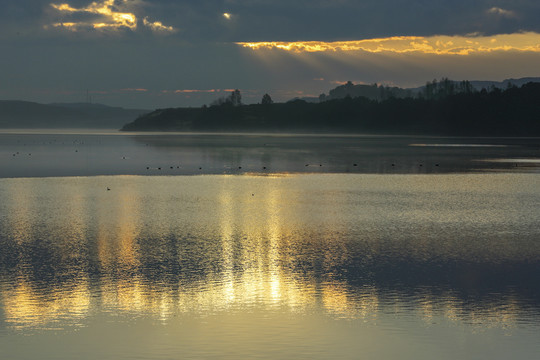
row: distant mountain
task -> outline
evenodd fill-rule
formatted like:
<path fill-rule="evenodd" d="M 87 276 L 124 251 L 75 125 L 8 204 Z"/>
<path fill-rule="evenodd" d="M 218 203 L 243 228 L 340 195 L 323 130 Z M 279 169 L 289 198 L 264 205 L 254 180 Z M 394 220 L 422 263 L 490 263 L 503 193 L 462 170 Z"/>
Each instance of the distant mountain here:
<path fill-rule="evenodd" d="M 0 128 L 84 128 L 117 129 L 141 115 L 150 112 L 149 110 L 135 109 L 127 109 L 99 104 L 77 103 L 67 103 L 41 104 L 33 102 L 24 101 L 0 100 Z"/>
<path fill-rule="evenodd" d="M 526 78 L 512 79 L 506 79 L 502 81 L 476 80 L 468 81 L 472 86 L 475 90 L 480 91 L 484 89 L 488 90 L 492 88 L 506 89 L 510 86 L 515 86 L 520 87 L 530 82 L 540 83 L 540 77 L 524 77 Z M 415 88 L 411 88 L 407 90 L 410 90 L 415 94 L 423 92 L 426 87 L 426 85 Z M 459 84 L 461 81 L 455 81 L 449 80 L 454 84 Z"/>
<path fill-rule="evenodd" d="M 330 90 L 328 94 L 321 94 L 318 101 L 326 101 L 339 99 L 343 99 L 347 97 L 355 98 L 360 97 L 364 97 L 373 100 L 381 101 L 390 98 L 399 98 L 416 97 L 424 93 L 426 89 L 426 85 L 414 88 L 406 88 L 392 87 L 374 84 L 370 85 L 360 84 L 354 84 L 350 81 L 346 83 Z M 540 83 L 540 77 L 527 77 L 516 79 L 508 79 L 501 81 L 468 81 L 473 90 L 481 91 L 483 89 L 489 90 L 492 88 L 506 89 L 510 86 L 515 86 L 520 87 L 530 82 L 535 82 Z M 440 80 L 445 81 L 457 88 L 465 82 L 445 79 Z"/>
<path fill-rule="evenodd" d="M 509 86 L 515 86 L 520 87 L 530 82 L 535 82 L 540 83 L 540 77 L 525 77 L 527 78 L 511 79 L 506 79 L 500 82 L 494 81 L 469 81 L 474 87 L 475 89 L 480 90 L 484 88 L 488 89 L 492 87 L 503 89 L 505 89 Z"/>
<path fill-rule="evenodd" d="M 120 107 L 114 107 L 102 104 L 96 103 L 51 103 L 47 105 L 62 107 L 74 109 L 83 109 L 87 110 L 92 109 L 92 110 L 101 109 L 101 110 L 106 109 L 124 109 Z"/>

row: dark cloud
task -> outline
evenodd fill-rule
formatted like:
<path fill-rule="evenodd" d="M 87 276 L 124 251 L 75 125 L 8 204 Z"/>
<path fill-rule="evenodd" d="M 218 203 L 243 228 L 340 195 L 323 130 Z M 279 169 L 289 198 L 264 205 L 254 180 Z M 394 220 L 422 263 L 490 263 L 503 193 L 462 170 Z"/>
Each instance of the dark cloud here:
<path fill-rule="evenodd" d="M 316 95 L 335 86 L 331 81 L 393 82 L 399 85 L 415 85 L 442 76 L 477 79 L 540 75 L 531 71 L 538 62 L 537 53 L 517 58 L 513 52 L 495 60 L 478 56 L 469 58 L 400 56 L 331 57 L 325 54 L 299 56 L 283 52 L 269 52 L 267 57 L 259 57 L 252 50 L 239 48 L 234 42 L 259 41 L 329 41 L 366 39 L 392 36 L 445 34 L 450 35 L 511 33 L 521 31 L 540 31 L 540 2 L 535 0 L 229 0 L 116 0 L 111 10 L 133 14 L 137 20 L 137 28 L 120 27 L 102 30 L 92 28 L 92 24 L 100 19 L 110 21 L 107 17 L 86 12 L 62 13 L 50 5 L 66 3 L 77 10 L 87 7 L 94 1 L 86 0 L 0 0 L 0 98 L 15 98 L 39 101 L 81 101 L 87 88 L 103 93 L 102 102 L 113 105 L 153 107 L 162 106 L 200 105 L 201 101 L 208 103 L 215 94 L 202 92 L 206 98 L 192 102 L 185 93 L 174 91 L 185 89 L 221 89 L 236 88 L 253 91 L 254 96 L 260 98 L 258 91 L 279 94 L 291 94 L 297 91 Z M 148 89 L 134 104 L 117 90 L 143 88 Z M 70 29 L 52 25 L 71 21 L 86 25 Z M 70 93 L 75 94 L 73 98 L 61 98 Z M 175 31 L 158 30 L 173 27 Z M 313 81 L 320 77 L 327 81 Z M 487 60 L 492 68 L 484 66 Z"/>
<path fill-rule="evenodd" d="M 358 39 L 399 35 L 422 35 L 443 34 L 450 35 L 474 33 L 493 34 L 520 31 L 540 31 L 540 24 L 537 20 L 540 15 L 540 4 L 537 0 L 507 1 L 479 0 L 416 0 L 366 0 L 362 1 L 342 0 L 335 1 L 325 0 L 306 0 L 288 1 L 284 0 L 264 1 L 260 0 L 188 1 L 159 0 L 151 3 L 155 6 L 154 11 L 163 11 L 162 15 L 183 26 L 190 37 L 202 40 L 257 41 L 327 40 Z M 222 12 L 235 14 L 234 23 L 227 27 L 215 17 Z M 510 17 L 488 11 L 494 7 L 515 15 Z"/>
<path fill-rule="evenodd" d="M 128 8 L 140 19 L 145 17 L 182 30 L 181 36 L 187 41 L 272 41 L 315 40 L 328 41 L 404 35 L 422 35 L 443 34 L 450 35 L 474 33 L 492 34 L 522 31 L 540 31 L 540 3 L 536 0 L 519 0 L 515 1 L 501 0 L 360 0 L 208 0 L 202 1 L 182 0 L 116 0 L 113 8 L 118 11 Z M 0 0 L 0 18 L 4 27 L 19 24 L 24 31 L 29 26 L 41 27 L 48 21 L 54 21 L 63 17 L 51 10 L 51 3 L 67 3 L 76 8 L 88 6 L 93 1 L 83 0 Z M 234 15 L 228 20 L 221 15 L 226 12 Z"/>

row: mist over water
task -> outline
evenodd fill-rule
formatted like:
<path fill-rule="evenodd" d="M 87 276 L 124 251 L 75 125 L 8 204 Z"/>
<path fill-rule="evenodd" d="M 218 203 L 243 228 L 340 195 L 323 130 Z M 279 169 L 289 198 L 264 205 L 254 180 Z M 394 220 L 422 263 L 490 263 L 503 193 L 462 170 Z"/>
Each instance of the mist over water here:
<path fill-rule="evenodd" d="M 538 177 L 538 146 L 535 140 L 381 137 L 152 135 L 4 134 L 0 143 L 2 172 L 0 187 L 0 357 L 9 359 L 227 358 L 400 358 L 413 359 L 534 358 L 540 351 L 537 339 L 540 322 L 540 181 Z"/>
<path fill-rule="evenodd" d="M 248 134 L 238 135 L 208 134 L 173 134 L 83 133 L 76 131 L 69 133 L 0 133 L 0 177 L 88 176 L 99 175 L 167 175 L 273 173 L 381 173 L 385 174 L 408 173 L 456 173 L 476 171 L 537 171 L 540 167 L 540 141 L 535 138 L 459 138 L 380 136 Z"/>

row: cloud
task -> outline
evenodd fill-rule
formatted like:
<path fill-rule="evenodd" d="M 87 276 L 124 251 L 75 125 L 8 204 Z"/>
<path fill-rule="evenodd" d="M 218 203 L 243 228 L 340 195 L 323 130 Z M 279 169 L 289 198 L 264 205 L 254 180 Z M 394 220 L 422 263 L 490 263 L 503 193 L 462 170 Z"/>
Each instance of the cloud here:
<path fill-rule="evenodd" d="M 154 32 L 159 33 L 173 33 L 178 31 L 178 30 L 171 26 L 166 26 L 161 22 L 160 21 L 150 22 L 146 16 L 143 20 L 144 27 L 145 26 Z"/>
<path fill-rule="evenodd" d="M 436 34 L 464 34 L 476 32 L 484 34 L 512 33 L 518 31 L 531 31 L 540 32 L 540 8 L 538 0 L 503 1 L 437 0 L 428 1 L 362 0 L 208 0 L 204 1 L 182 0 L 30 0 L 9 1 L 0 0 L 0 38 L 8 38 L 18 33 L 41 37 L 68 31 L 94 33 L 120 33 L 151 32 L 155 34 L 167 34 L 180 33 L 183 41 L 192 43 L 211 42 L 237 42 L 315 40 L 328 41 L 386 37 L 402 34 L 425 36 Z M 53 31 L 40 33 L 44 26 Z M 226 18 L 224 12 L 232 15 L 229 22 Z M 122 14 L 135 16 L 135 22 L 130 16 L 122 18 Z M 50 5 L 65 6 L 62 10 Z"/>
<path fill-rule="evenodd" d="M 487 10 L 488 14 L 496 15 L 501 17 L 510 18 L 517 18 L 517 14 L 513 11 L 507 10 L 497 7 L 493 7 Z"/>
<path fill-rule="evenodd" d="M 358 51 L 370 53 L 417 53 L 441 55 L 469 55 L 475 53 L 487 53 L 499 51 L 509 51 L 540 52 L 540 33 L 525 33 L 507 34 L 503 35 L 470 37 L 462 36 L 433 36 L 429 37 L 409 36 L 401 36 L 350 41 L 325 42 L 321 41 L 291 42 L 256 42 L 252 43 L 242 42 L 237 43 L 238 45 L 255 50 L 268 49 L 276 49 L 295 53 L 326 52 L 345 52 Z"/>
<path fill-rule="evenodd" d="M 49 24 L 46 28 L 50 27 L 71 30 L 69 31 L 98 30 L 125 30 L 136 31 L 141 22 L 137 16 L 134 10 L 140 11 L 145 3 L 140 0 L 103 0 L 99 1 L 95 1 L 86 6 L 77 8 L 67 3 L 63 3 L 59 4 L 51 3 L 50 7 L 56 11 L 60 16 L 62 20 Z M 172 33 L 177 31 L 174 27 L 165 25 L 159 21 L 150 21 L 147 16 L 142 19 L 142 25 L 154 32 L 161 33 Z"/>
<path fill-rule="evenodd" d="M 180 90 L 168 91 L 162 91 L 165 92 L 172 92 L 177 94 L 182 93 L 210 93 L 219 92 L 220 90 L 220 89 L 198 90 L 200 89 L 178 89 Z"/>
<path fill-rule="evenodd" d="M 436 34 L 451 35 L 477 32 L 488 35 L 524 31 L 540 32 L 540 24 L 537 19 L 540 14 L 540 7 L 537 0 L 521 0 L 517 2 L 503 1 L 509 6 L 501 5 L 494 7 L 494 1 L 444 0 L 421 1 L 417 0 L 404 1 L 386 0 L 272 0 L 225 0 L 226 10 L 238 17 L 234 29 L 227 33 L 211 22 L 206 24 L 205 34 L 222 38 L 226 36 L 232 41 L 252 42 L 273 41 L 317 40 L 326 41 L 387 37 L 402 34 L 421 36 L 428 36 Z M 512 21 L 493 21 L 495 20 L 514 20 Z"/>
<path fill-rule="evenodd" d="M 166 107 L 206 103 L 226 93 L 187 92 L 191 89 L 261 89 L 262 93 L 269 92 L 275 100 L 281 99 L 274 90 L 304 89 L 307 94 L 327 92 L 332 80 L 351 80 L 369 83 L 391 81 L 403 86 L 415 86 L 433 78 L 448 77 L 459 79 L 503 79 L 508 77 L 539 76 L 538 34 L 540 30 L 540 4 L 538 0 L 451 0 L 361 0 L 204 0 L 115 0 L 114 4 L 103 0 L 0 0 L 0 41 L 3 45 L 0 67 L 12 70 L 3 73 L 0 88 L 5 97 L 55 102 L 62 98 L 46 97 L 27 89 L 114 89 L 147 88 L 147 92 L 111 90 L 107 101 L 124 106 Z M 258 49 L 242 48 L 234 43 L 258 45 Z M 518 17 L 513 18 L 502 10 L 510 11 Z M 224 11 L 232 15 L 229 21 L 223 15 Z M 99 28 L 94 24 L 107 24 Z"/>
<path fill-rule="evenodd" d="M 164 93 L 185 94 L 207 93 L 233 92 L 236 89 L 179 89 L 177 90 L 163 90 L 160 92 Z"/>
<path fill-rule="evenodd" d="M 119 7 L 115 6 L 115 0 L 104 0 L 100 2 L 93 2 L 88 6 L 81 8 L 76 8 L 66 3 L 60 4 L 50 4 L 52 8 L 63 14 L 72 14 L 76 15 L 85 14 L 93 14 L 99 16 L 91 21 L 69 22 L 71 28 L 75 30 L 79 27 L 83 28 L 92 27 L 96 29 L 100 29 L 109 28 L 114 29 L 125 28 L 133 30 L 137 28 L 137 18 L 133 13 L 117 11 L 117 8 L 121 8 L 123 4 L 126 4 L 126 0 L 121 2 Z M 54 26 L 62 26 L 65 22 L 59 22 L 52 25 Z"/>

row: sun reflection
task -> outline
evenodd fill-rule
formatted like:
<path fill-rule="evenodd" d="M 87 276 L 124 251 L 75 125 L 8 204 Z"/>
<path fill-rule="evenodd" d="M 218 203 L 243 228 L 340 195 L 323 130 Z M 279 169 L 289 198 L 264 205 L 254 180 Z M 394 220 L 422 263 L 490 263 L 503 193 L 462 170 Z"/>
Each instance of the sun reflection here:
<path fill-rule="evenodd" d="M 35 327 L 45 328 L 54 327 L 54 323 L 63 320 L 67 323 L 75 326 L 79 325 L 81 320 L 88 316 L 91 306 L 91 301 L 92 297 L 88 285 L 88 279 L 84 278 L 80 278 L 75 284 L 67 284 L 50 293 L 45 294 L 41 289 L 33 286 L 33 283 L 21 276 L 13 287 L 7 289 L 3 289 L 1 297 L 7 322 L 16 329 L 22 329 L 28 327 Z"/>
<path fill-rule="evenodd" d="M 223 184 L 221 189 L 219 198 L 220 212 L 221 239 L 223 271 L 223 278 L 222 282 L 224 286 L 223 290 L 224 292 L 223 296 L 226 303 L 230 303 L 234 301 L 234 264 L 233 241 L 233 220 L 232 205 L 234 202 L 231 193 L 227 191 L 226 184 Z M 226 182 L 228 178 L 226 177 L 222 180 Z"/>
<path fill-rule="evenodd" d="M 355 255 L 346 240 L 351 227 L 339 226 L 345 214 L 353 214 L 358 219 L 378 214 L 354 214 L 358 210 L 331 177 L 324 177 L 333 190 L 320 194 L 309 188 L 311 183 L 300 182 L 301 188 L 296 188 L 296 176 L 247 176 L 236 176 L 142 179 L 121 177 L 117 178 L 42 180 L 38 188 L 32 180 L 6 181 L 2 189 L 4 197 L 0 208 L 7 214 L 2 221 L 12 229 L 9 237 L 17 248 L 18 258 L 10 274 L 1 273 L 3 287 L 0 296 L 7 323 L 14 328 L 35 327 L 46 328 L 67 319 L 76 325 L 91 314 L 94 306 L 127 313 L 152 314 L 162 321 L 168 321 L 178 312 L 204 314 L 255 307 L 301 312 L 320 307 L 326 313 L 338 318 L 376 320 L 384 310 L 401 314 L 410 309 L 411 297 L 418 302 L 416 310 L 427 323 L 440 316 L 455 322 L 488 323 L 493 326 L 510 327 L 518 321 L 519 300 L 508 295 L 485 302 L 478 308 L 464 310 L 464 300 L 449 292 L 435 295 L 428 289 L 404 293 L 383 291 L 374 284 L 352 285 L 356 275 L 338 277 L 337 269 L 346 269 Z M 417 229 L 421 233 L 415 246 L 423 249 L 407 249 L 407 255 L 419 260 L 426 257 L 426 249 L 451 253 L 451 249 L 430 249 L 427 229 Z M 24 245 L 36 238 L 54 240 L 38 244 L 53 256 L 49 270 L 40 268 L 42 257 L 36 257 L 32 248 Z M 377 255 L 384 241 L 383 236 L 373 230 L 371 256 Z M 364 177 L 363 194 L 378 186 Z M 294 217 L 299 213 L 308 214 L 309 220 Z M 361 234 L 362 230 L 354 229 L 354 234 Z M 379 202 L 380 191 L 374 191 Z M 314 207 L 313 193 L 317 196 Z M 112 186 L 107 192 L 105 184 Z"/>
<path fill-rule="evenodd" d="M 282 294 L 283 280 L 284 276 L 280 264 L 280 240 L 283 235 L 282 233 L 280 217 L 284 215 L 280 214 L 281 204 L 278 193 L 279 189 L 274 189 L 269 190 L 268 195 L 269 199 L 267 200 L 269 213 L 268 218 L 268 268 L 270 291 L 270 299 L 275 303 L 280 301 Z M 287 259 L 282 259 L 286 262 L 287 262 Z"/>
<path fill-rule="evenodd" d="M 34 193 L 34 189 L 29 182 L 22 179 L 16 182 L 10 183 L 6 193 L 8 196 L 2 198 L 3 204 L 9 204 L 9 208 L 13 210 L 9 213 L 5 213 L 8 215 L 9 227 L 8 227 L 11 231 L 10 235 L 19 246 L 30 241 L 32 237 L 31 231 L 32 223 L 32 210 L 34 207 L 34 199 L 31 195 Z"/>
<path fill-rule="evenodd" d="M 129 187 L 124 187 L 119 190 L 119 205 L 117 222 L 118 232 L 116 236 L 116 240 L 119 244 L 119 259 L 121 259 L 123 263 L 130 267 L 136 267 L 140 262 L 138 252 L 139 252 L 136 241 L 138 233 L 137 229 L 140 222 L 137 215 L 141 213 L 139 207 L 141 205 L 140 201 L 136 201 L 138 197 L 135 190 Z"/>

